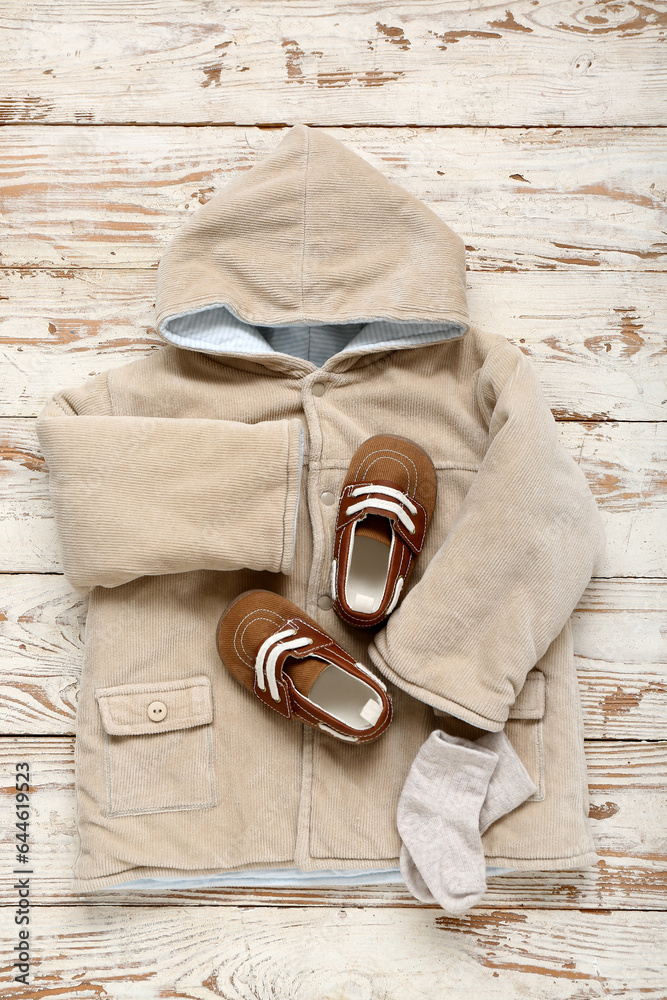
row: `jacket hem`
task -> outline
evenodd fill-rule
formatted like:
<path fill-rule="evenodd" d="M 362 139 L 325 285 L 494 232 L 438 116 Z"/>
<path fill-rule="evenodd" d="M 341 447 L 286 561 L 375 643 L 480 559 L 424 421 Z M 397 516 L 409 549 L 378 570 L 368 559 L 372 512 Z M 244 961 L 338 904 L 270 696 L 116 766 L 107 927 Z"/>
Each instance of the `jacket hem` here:
<path fill-rule="evenodd" d="M 279 862 L 259 862 L 227 867 L 220 865 L 204 868 L 189 869 L 159 866 L 132 866 L 117 872 L 87 878 L 72 876 L 72 887 L 75 892 L 84 893 L 102 890 L 127 881 L 145 878 L 177 878 L 204 877 L 222 874 L 242 873 L 260 869 L 266 870 L 270 868 L 280 871 L 287 867 L 294 867 L 297 863 L 289 858 Z M 396 868 L 399 864 L 399 856 L 389 859 L 347 859 L 343 858 L 309 859 L 308 869 L 302 866 L 302 870 L 315 874 L 321 870 L 339 869 L 343 866 L 347 869 L 374 869 L 379 870 Z"/>
<path fill-rule="evenodd" d="M 283 870 L 290 862 L 275 863 L 259 862 L 227 868 L 220 866 L 192 869 L 155 866 L 135 866 L 116 872 L 89 878 L 72 877 L 73 892 L 86 893 L 103 890 L 131 880 L 154 878 L 203 878 L 223 874 L 251 872 L 258 869 L 268 869 Z M 506 869 L 510 872 L 563 870 L 595 866 L 600 857 L 593 849 L 582 853 L 552 858 L 524 858 L 499 855 L 484 855 L 487 867 Z M 311 859 L 307 870 L 315 874 L 319 871 L 344 866 L 346 870 L 365 869 L 383 870 L 396 868 L 399 863 L 399 857 L 391 859 L 345 859 L 339 858 Z"/>
<path fill-rule="evenodd" d="M 600 856 L 593 850 L 589 850 L 583 853 L 556 858 L 520 858 L 490 855 L 486 855 L 486 862 L 488 866 L 510 868 L 517 871 L 547 871 L 580 868 L 595 866 Z"/>
<path fill-rule="evenodd" d="M 506 720 L 499 721 L 487 717 L 452 700 L 436 694 L 418 685 L 407 681 L 389 667 L 373 643 L 369 648 L 369 656 L 376 667 L 394 684 L 418 700 L 423 702 L 434 708 L 456 717 L 470 724 L 488 731 L 497 732 L 502 731 Z"/>

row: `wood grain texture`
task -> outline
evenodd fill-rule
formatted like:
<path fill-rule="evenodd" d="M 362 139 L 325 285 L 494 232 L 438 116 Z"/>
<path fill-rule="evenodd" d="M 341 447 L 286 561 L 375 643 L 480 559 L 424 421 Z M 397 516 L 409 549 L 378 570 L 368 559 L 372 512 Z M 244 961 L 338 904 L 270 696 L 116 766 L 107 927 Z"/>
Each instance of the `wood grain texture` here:
<path fill-rule="evenodd" d="M 38 4 L 5 4 L 1 24 L 6 36 L 2 111 L 5 122 L 98 123 L 253 123 L 306 121 L 321 124 L 445 125 L 510 124 L 661 124 L 664 120 L 665 65 L 662 44 L 667 22 L 663 3 L 514 0 L 504 3 L 457 4 L 452 0 L 423 0 L 386 6 L 365 2 L 336 3 L 300 0 L 278 5 L 266 1 L 231 6 L 215 0 L 199 5 L 176 2 L 103 5 L 52 0 Z"/>
<path fill-rule="evenodd" d="M 606 553 L 595 574 L 601 577 L 667 577 L 667 535 L 664 530 L 665 484 L 665 455 L 667 451 L 667 423 L 565 422 L 557 423 L 561 441 L 585 474 L 604 517 L 607 535 Z M 0 418 L 0 572 L 61 572 L 61 567 L 56 530 L 48 488 L 48 474 L 37 440 L 34 418 Z"/>
<path fill-rule="evenodd" d="M 433 1000 L 442 997 L 461 1000 L 476 996 L 497 1000 L 538 995 L 546 1000 L 582 1000 L 601 997 L 640 997 L 662 1000 L 665 964 L 661 915 L 649 913 L 578 913 L 565 910 L 509 910 L 502 912 L 475 910 L 458 920 L 427 910 L 318 909 L 306 906 L 283 911 L 199 905 L 195 922 L 190 907 L 109 907 L 47 907 L 35 918 L 41 936 L 35 943 L 40 993 L 19 990 L 11 995 L 22 1000 L 61 994 L 66 981 L 77 1000 L 151 1000 L 156 997 L 201 1000 L 323 1000 Z M 9 946 L 13 938 L 5 931 L 4 942 Z M 50 951 L 44 944 L 57 941 L 57 947 Z"/>
<path fill-rule="evenodd" d="M 667 909 L 667 742 L 628 742 L 586 741 L 592 826 L 599 862 L 592 868 L 559 872 L 526 872 L 491 878 L 483 907 L 533 905 L 562 907 Z M 71 869 L 78 848 L 75 821 L 74 768 L 74 738 L 43 737 L 0 740 L 3 801 L 7 801 L 12 789 L 15 761 L 30 762 L 32 790 L 31 859 L 39 877 L 33 878 L 32 899 L 36 905 L 74 899 L 95 904 L 111 900 L 126 902 L 151 898 L 151 892 L 112 890 L 78 896 L 71 890 Z M 298 905 L 309 899 L 328 905 L 344 902 L 417 905 L 405 887 L 367 887 L 334 890 L 222 889 L 163 891 L 157 897 L 161 903 L 172 905 L 180 899 L 213 899 L 230 905 L 246 897 L 249 905 L 292 903 Z M 0 906 L 12 901 L 12 838 L 6 836 L 0 844 Z"/>
<path fill-rule="evenodd" d="M 663 581 L 598 579 L 590 582 L 572 616 L 573 640 L 584 713 L 585 733 L 588 738 L 667 740 L 667 583 Z M 6 735 L 67 735 L 75 732 L 75 715 L 83 655 L 83 640 L 87 603 L 72 590 L 64 576 L 44 574 L 15 574 L 0 577 L 0 732 Z"/>
<path fill-rule="evenodd" d="M 592 283 L 602 269 L 629 271 L 666 270 L 665 211 L 667 181 L 665 130 L 640 128 L 544 129 L 388 129 L 383 128 L 325 129 L 422 201 L 465 240 L 470 270 L 513 271 L 584 271 Z M 155 267 L 167 242 L 186 217 L 278 145 L 285 130 L 249 128 L 117 127 L 31 127 L 0 129 L 1 264 L 7 267 Z"/>
<path fill-rule="evenodd" d="M 592 282 L 590 272 L 583 272 L 529 271 L 519 273 L 469 272 L 467 276 L 470 317 L 483 329 L 506 336 L 530 358 L 557 419 L 663 420 L 666 398 L 667 318 L 664 311 L 665 277 L 663 273 L 600 271 Z M 132 361 L 165 344 L 154 328 L 155 269 L 33 268 L 0 270 L 0 416 L 35 416 L 51 393 L 84 382 L 88 376 Z"/>

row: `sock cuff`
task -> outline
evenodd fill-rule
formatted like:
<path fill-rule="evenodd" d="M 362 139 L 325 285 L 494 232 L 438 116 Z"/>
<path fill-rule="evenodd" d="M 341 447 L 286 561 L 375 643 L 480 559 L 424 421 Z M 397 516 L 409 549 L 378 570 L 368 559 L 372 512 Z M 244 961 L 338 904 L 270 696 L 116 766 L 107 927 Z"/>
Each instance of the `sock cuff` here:
<path fill-rule="evenodd" d="M 465 769 L 469 773 L 483 780 L 490 780 L 498 761 L 498 755 L 491 747 L 479 746 L 466 738 L 451 736 L 441 730 L 434 730 L 422 746 L 413 762 L 412 767 L 427 780 L 439 784 L 451 778 L 451 774 Z"/>

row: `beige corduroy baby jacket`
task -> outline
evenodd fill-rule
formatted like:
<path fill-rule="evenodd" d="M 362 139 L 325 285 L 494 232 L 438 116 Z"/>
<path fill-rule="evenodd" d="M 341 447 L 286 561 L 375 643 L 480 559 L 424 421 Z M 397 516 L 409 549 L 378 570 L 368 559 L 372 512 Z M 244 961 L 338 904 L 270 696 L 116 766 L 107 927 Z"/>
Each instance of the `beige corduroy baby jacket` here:
<path fill-rule="evenodd" d="M 54 395 L 38 416 L 38 436 L 46 459 L 65 576 L 80 594 L 89 596 L 84 663 L 76 717 L 76 797 L 80 849 L 74 868 L 75 887 L 83 892 L 148 877 L 204 876 L 257 869 L 356 870 L 397 868 L 400 845 L 395 816 L 399 794 L 418 749 L 434 728 L 473 726 L 507 733 L 539 789 L 530 800 L 494 824 L 482 838 L 488 866 L 515 869 L 560 869 L 590 865 L 596 858 L 589 825 L 582 722 L 569 619 L 605 548 L 603 521 L 584 475 L 560 442 L 556 423 L 529 360 L 501 334 L 479 330 L 467 316 L 464 244 L 433 211 L 325 131 L 298 124 L 261 160 L 187 218 L 165 251 L 158 270 L 156 316 L 164 347 Z M 353 746 L 269 711 L 222 667 L 215 641 L 216 622 L 233 597 L 252 587 L 275 589 L 316 619 L 343 647 L 388 680 L 395 714 L 387 733 L 371 744 Z M 437 502 L 427 538 L 403 600 L 382 628 L 360 629 L 344 624 L 329 606 L 335 507 L 321 497 L 338 494 L 353 452 L 365 438 L 384 431 L 411 438 L 427 451 L 437 470 Z M 160 726 L 145 711 L 152 699 L 168 706 Z"/>

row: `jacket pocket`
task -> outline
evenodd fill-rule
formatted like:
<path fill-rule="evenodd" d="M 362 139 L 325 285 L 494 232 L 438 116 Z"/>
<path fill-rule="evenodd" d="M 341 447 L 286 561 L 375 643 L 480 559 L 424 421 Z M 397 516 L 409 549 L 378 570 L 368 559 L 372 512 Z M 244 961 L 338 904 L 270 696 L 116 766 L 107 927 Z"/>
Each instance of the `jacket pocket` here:
<path fill-rule="evenodd" d="M 536 786 L 538 790 L 527 801 L 541 801 L 545 798 L 544 783 L 543 736 L 542 729 L 545 710 L 546 684 L 543 672 L 534 667 L 528 674 L 521 690 L 510 710 L 504 729 L 507 736 Z"/>
<path fill-rule="evenodd" d="M 130 684 L 95 689 L 104 733 L 106 800 L 106 816 L 116 816 L 206 808 L 217 805 L 213 753 L 213 705 L 210 678 L 200 675 L 180 680 Z"/>
<path fill-rule="evenodd" d="M 536 786 L 538 791 L 526 801 L 542 801 L 545 795 L 544 783 L 543 734 L 542 727 L 546 701 L 546 686 L 544 673 L 534 667 L 527 675 L 523 686 L 511 708 L 504 729 L 507 736 Z M 442 729 L 454 736 L 462 736 L 473 740 L 483 732 L 467 723 L 437 709 L 432 710 L 440 718 Z"/>

